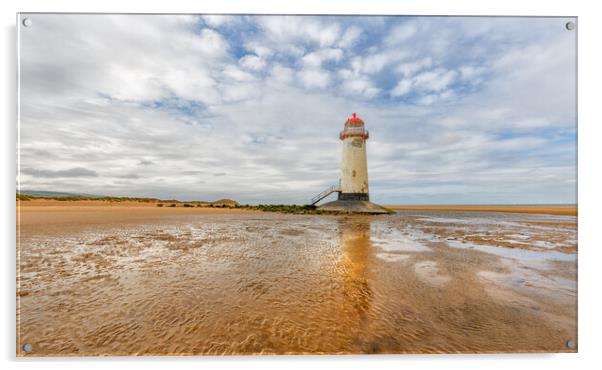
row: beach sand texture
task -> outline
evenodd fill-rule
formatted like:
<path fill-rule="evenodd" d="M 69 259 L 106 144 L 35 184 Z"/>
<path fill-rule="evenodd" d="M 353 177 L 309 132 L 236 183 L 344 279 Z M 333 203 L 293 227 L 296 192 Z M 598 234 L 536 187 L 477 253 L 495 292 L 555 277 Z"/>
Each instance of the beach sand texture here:
<path fill-rule="evenodd" d="M 577 217 L 568 215 L 451 210 L 407 209 L 392 215 L 364 216 L 293 215 L 220 208 L 160 208 L 153 204 L 49 201 L 18 201 L 18 263 L 17 348 L 19 356 L 279 354 L 558 352 L 576 352 L 565 344 L 570 340 L 577 342 Z M 27 354 L 21 350 L 24 343 L 31 343 L 33 351 Z"/>
<path fill-rule="evenodd" d="M 577 216 L 577 206 L 569 205 L 564 206 L 560 205 L 551 205 L 547 206 L 537 205 L 393 205 L 387 207 L 394 210 L 423 210 L 440 211 L 491 212 L 527 213 L 560 215 Z"/>

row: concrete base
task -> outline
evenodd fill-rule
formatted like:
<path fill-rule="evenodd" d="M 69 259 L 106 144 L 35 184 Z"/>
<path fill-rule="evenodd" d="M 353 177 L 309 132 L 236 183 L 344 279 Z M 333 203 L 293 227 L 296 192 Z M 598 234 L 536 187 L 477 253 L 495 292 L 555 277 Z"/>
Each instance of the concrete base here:
<path fill-rule="evenodd" d="M 351 200 L 360 201 L 369 201 L 369 194 L 367 193 L 347 193 L 339 192 L 338 196 L 338 200 L 341 201 L 353 201 Z"/>
<path fill-rule="evenodd" d="M 374 203 L 368 201 L 352 200 L 337 200 L 325 204 L 317 208 L 321 210 L 342 212 L 349 213 L 380 214 L 385 214 L 390 212 L 384 208 Z"/>

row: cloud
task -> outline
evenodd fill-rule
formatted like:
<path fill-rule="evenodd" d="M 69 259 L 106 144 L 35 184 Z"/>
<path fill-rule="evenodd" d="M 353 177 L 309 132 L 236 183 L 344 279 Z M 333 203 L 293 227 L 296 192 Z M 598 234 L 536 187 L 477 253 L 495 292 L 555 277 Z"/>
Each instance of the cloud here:
<path fill-rule="evenodd" d="M 371 80 L 367 78 L 357 76 L 359 77 L 352 77 L 348 78 L 343 82 L 341 86 L 342 90 L 348 93 L 356 95 L 360 95 L 367 98 L 372 98 L 379 94 L 380 90 L 381 89 L 377 88 Z"/>
<path fill-rule="evenodd" d="M 112 177 L 123 179 L 139 179 L 140 177 L 138 174 L 134 173 L 126 173 L 128 174 L 115 175 Z"/>
<path fill-rule="evenodd" d="M 298 76 L 300 80 L 304 87 L 311 88 L 323 88 L 327 87 L 330 81 L 330 74 L 326 71 L 322 70 L 318 68 L 310 68 L 299 71 Z"/>
<path fill-rule="evenodd" d="M 228 23 L 233 22 L 236 20 L 236 16 L 220 15 L 203 15 L 202 18 L 206 24 L 212 27 L 218 27 Z"/>
<path fill-rule="evenodd" d="M 429 57 L 427 57 L 422 59 L 409 62 L 401 64 L 397 67 L 396 67 L 395 71 L 400 73 L 404 75 L 405 77 L 409 77 L 422 70 L 432 65 L 432 59 Z"/>
<path fill-rule="evenodd" d="M 331 48 L 325 48 L 309 53 L 305 55 L 301 58 L 302 63 L 307 66 L 316 68 L 321 67 L 324 62 L 331 61 L 339 61 L 343 56 L 343 52 L 341 49 Z"/>
<path fill-rule="evenodd" d="M 391 49 L 383 52 L 379 51 L 365 55 L 357 56 L 352 59 L 350 64 L 355 73 L 359 74 L 364 73 L 364 74 L 373 75 L 383 71 L 387 67 L 394 63 L 404 59 L 408 55 L 402 50 Z"/>
<path fill-rule="evenodd" d="M 429 70 L 409 78 L 404 78 L 400 80 L 390 93 L 394 97 L 406 95 L 412 91 L 431 93 L 434 92 L 438 93 L 449 87 L 454 81 L 457 78 L 458 72 L 451 70 L 446 70 L 439 68 L 437 69 Z M 450 96 L 450 92 L 446 92 L 444 93 L 437 96 L 447 97 Z M 422 98 L 432 99 L 435 95 L 431 94 Z"/>
<path fill-rule="evenodd" d="M 342 48 L 347 48 L 353 46 L 357 41 L 360 37 L 364 30 L 356 26 L 351 26 L 347 27 L 344 33 L 338 41 L 337 45 Z"/>
<path fill-rule="evenodd" d="M 239 60 L 239 63 L 245 68 L 257 71 L 257 70 L 261 70 L 266 67 L 266 62 L 260 57 L 256 55 L 247 54 Z"/>
<path fill-rule="evenodd" d="M 270 75 L 276 83 L 285 85 L 293 83 L 294 73 L 294 69 L 277 64 L 272 67 Z"/>
<path fill-rule="evenodd" d="M 473 80 L 477 78 L 479 78 L 485 73 L 485 69 L 481 67 L 476 66 L 472 66 L 468 65 L 470 66 L 463 66 L 459 68 L 460 75 L 462 79 L 467 80 Z"/>
<path fill-rule="evenodd" d="M 341 27 L 339 23 L 335 22 L 328 22 L 325 18 L 315 17 L 293 16 L 267 16 L 263 17 L 258 17 L 257 21 L 260 26 L 265 32 L 268 40 L 275 41 L 282 44 L 298 42 L 309 42 L 322 47 L 333 45 L 341 35 Z"/>
<path fill-rule="evenodd" d="M 21 110 L 20 136 L 21 186 L 28 189 L 187 199 L 233 198 L 243 202 L 305 202 L 317 192 L 338 181 L 341 144 L 337 137 L 347 116 L 355 111 L 365 120 L 371 135 L 368 145 L 371 198 L 382 203 L 575 202 L 575 35 L 564 28 L 566 20 L 557 18 L 390 17 L 105 15 L 37 14 L 33 26 L 20 32 Z"/>
<path fill-rule="evenodd" d="M 402 96 L 407 94 L 410 92 L 413 85 L 413 80 L 409 79 L 401 79 L 397 84 L 390 92 L 391 96 L 396 97 Z"/>
<path fill-rule="evenodd" d="M 254 54 L 262 58 L 269 57 L 273 55 L 274 51 L 260 42 L 259 41 L 251 40 L 253 41 L 248 41 L 244 44 L 244 48 Z"/>
<path fill-rule="evenodd" d="M 36 177 L 43 178 L 64 178 L 87 177 L 97 177 L 98 173 L 94 171 L 84 168 L 78 167 L 62 170 L 50 170 L 27 168 L 21 169 L 22 173 Z"/>
<path fill-rule="evenodd" d="M 446 88 L 453 82 L 457 75 L 457 72 L 452 70 L 437 69 L 421 73 L 413 78 L 413 83 L 416 88 L 427 91 L 440 91 Z"/>
<path fill-rule="evenodd" d="M 417 30 L 417 25 L 409 22 L 405 22 L 401 24 L 393 27 L 386 39 L 386 43 L 390 45 L 397 45 L 411 38 L 416 34 Z"/>

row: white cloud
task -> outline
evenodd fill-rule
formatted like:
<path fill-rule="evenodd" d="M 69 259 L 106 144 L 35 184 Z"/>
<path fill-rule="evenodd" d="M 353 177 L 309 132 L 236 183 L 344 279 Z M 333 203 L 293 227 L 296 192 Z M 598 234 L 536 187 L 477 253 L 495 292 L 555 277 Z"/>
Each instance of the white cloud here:
<path fill-rule="evenodd" d="M 353 94 L 360 95 L 366 98 L 370 99 L 375 97 L 381 91 L 370 80 L 365 78 L 358 77 L 356 78 L 351 78 L 347 79 L 343 82 L 341 86 L 341 90 L 349 94 Z"/>
<path fill-rule="evenodd" d="M 395 71 L 402 74 L 406 77 L 409 77 L 426 68 L 430 67 L 433 63 L 431 57 L 427 57 L 422 59 L 414 61 L 401 64 L 395 68 Z"/>
<path fill-rule="evenodd" d="M 354 44 L 359 38 L 362 33 L 362 29 L 356 26 L 353 26 L 346 28 L 344 33 L 336 45 L 342 48 L 347 48 L 353 46 Z"/>
<path fill-rule="evenodd" d="M 298 76 L 302 85 L 308 88 L 324 88 L 328 86 L 330 82 L 330 74 L 324 70 L 313 68 L 305 69 L 298 72 Z"/>
<path fill-rule="evenodd" d="M 224 84 L 221 89 L 222 93 L 221 97 L 223 102 L 228 103 L 243 101 L 261 96 L 261 91 L 257 89 L 256 85 L 250 84 L 244 84 L 235 83 L 231 84 Z"/>
<path fill-rule="evenodd" d="M 233 22 L 236 18 L 237 17 L 226 15 L 206 15 L 202 16 L 202 18 L 205 22 L 208 25 L 212 27 L 218 27 L 230 22 Z"/>
<path fill-rule="evenodd" d="M 257 71 L 265 68 L 266 64 L 265 60 L 260 57 L 255 55 L 247 54 L 239 60 L 239 63 L 245 68 Z"/>
<path fill-rule="evenodd" d="M 390 31 L 388 36 L 386 42 L 391 45 L 397 45 L 401 43 L 406 41 L 411 38 L 415 35 L 418 29 L 416 23 L 404 23 L 395 27 Z"/>
<path fill-rule="evenodd" d="M 226 40 L 217 32 L 213 30 L 204 28 L 200 32 L 200 37 L 190 44 L 195 46 L 194 50 L 198 51 L 202 54 L 207 57 L 218 57 L 223 56 L 227 53 L 229 46 Z"/>
<path fill-rule="evenodd" d="M 421 105 L 431 105 L 437 101 L 438 100 L 438 96 L 435 94 L 431 94 L 423 96 L 417 100 L 417 103 Z"/>
<path fill-rule="evenodd" d="M 269 56 L 273 55 L 273 50 L 269 48 L 257 41 L 253 41 L 251 42 L 247 42 L 244 46 L 245 48 L 258 56 L 262 58 L 271 57 Z"/>
<path fill-rule="evenodd" d="M 390 92 L 391 96 L 396 97 L 402 96 L 408 94 L 411 90 L 413 83 L 413 81 L 409 79 L 401 79 L 397 84 Z"/>
<path fill-rule="evenodd" d="M 272 68 L 270 76 L 278 83 L 283 84 L 288 84 L 293 82 L 294 76 L 294 70 L 291 68 L 285 67 L 281 65 L 277 64 Z"/>
<path fill-rule="evenodd" d="M 457 75 L 457 72 L 452 70 L 447 70 L 440 68 L 424 72 L 423 72 L 413 77 L 413 85 L 418 89 L 426 91 L 433 91 L 437 92 L 446 89 L 455 79 Z"/>
<path fill-rule="evenodd" d="M 470 66 L 463 66 L 459 68 L 460 75 L 463 80 L 473 81 L 479 78 L 485 73 L 485 69 L 481 67 L 473 66 L 468 65 Z"/>
<path fill-rule="evenodd" d="M 321 67 L 324 62 L 331 61 L 337 61 L 341 60 L 343 56 L 343 52 L 341 49 L 331 48 L 325 48 L 309 53 L 302 57 L 301 62 L 307 66 L 316 68 Z"/>
<path fill-rule="evenodd" d="M 246 82 L 255 80 L 252 74 L 244 71 L 237 67 L 232 65 L 228 65 L 223 69 L 222 74 L 224 77 L 228 78 L 237 82 Z"/>
<path fill-rule="evenodd" d="M 159 100 L 173 94 L 182 98 L 190 100 L 201 101 L 207 104 L 215 103 L 219 101 L 219 95 L 214 90 L 216 86 L 216 81 L 212 78 L 208 72 L 199 70 L 174 69 L 166 71 L 162 78 L 169 81 L 169 85 L 164 84 L 165 88 L 162 90 L 162 94 L 151 99 L 145 98 L 139 96 L 137 100 L 143 101 L 154 100 Z M 192 74 L 196 78 L 191 78 Z M 124 101 L 129 99 L 120 99 Z"/>
<path fill-rule="evenodd" d="M 379 72 L 389 63 L 391 62 L 391 57 L 389 54 L 381 53 L 377 54 L 368 56 L 362 60 L 362 70 L 366 73 L 371 74 Z"/>
<path fill-rule="evenodd" d="M 390 92 L 390 96 L 397 97 L 406 95 L 413 90 L 417 92 L 438 93 L 442 94 L 429 94 L 424 96 L 419 100 L 419 104 L 424 104 L 426 105 L 434 103 L 439 98 L 448 98 L 452 96 L 451 92 L 440 93 L 444 90 L 456 79 L 458 72 L 451 70 L 447 70 L 440 68 L 426 71 L 409 78 L 402 78 Z"/>
<path fill-rule="evenodd" d="M 266 36 L 272 41 L 283 43 L 300 42 L 309 42 L 317 44 L 321 47 L 325 47 L 333 45 L 341 36 L 340 25 L 335 22 L 329 22 L 316 17 L 280 16 L 277 17 L 267 16 L 258 18 L 258 22 L 266 32 Z"/>
<path fill-rule="evenodd" d="M 393 63 L 403 60 L 408 54 L 402 50 L 393 49 L 391 50 L 381 51 L 360 56 L 353 57 L 351 61 L 351 67 L 357 74 L 364 73 L 370 75 L 378 73 Z"/>

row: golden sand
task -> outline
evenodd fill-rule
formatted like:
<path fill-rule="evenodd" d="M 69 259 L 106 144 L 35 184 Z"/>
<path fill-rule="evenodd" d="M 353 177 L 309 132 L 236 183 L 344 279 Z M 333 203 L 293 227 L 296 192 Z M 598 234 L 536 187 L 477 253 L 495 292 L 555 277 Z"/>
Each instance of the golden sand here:
<path fill-rule="evenodd" d="M 395 210 L 411 210 L 448 211 L 499 212 L 522 213 L 546 214 L 557 215 L 577 216 L 577 206 L 551 206 L 529 205 L 393 205 L 386 207 Z"/>
<path fill-rule="evenodd" d="M 35 200 L 17 201 L 17 227 L 41 231 L 52 229 L 65 230 L 75 229 L 88 226 L 128 224 L 153 221 L 158 222 L 165 217 L 181 215 L 222 214 L 234 214 L 256 212 L 251 210 L 228 208 L 196 207 L 184 207 L 180 205 L 176 207 L 168 207 L 172 203 L 166 202 L 163 207 L 158 207 L 156 203 L 134 202 L 115 202 L 83 200 L 79 201 L 64 201 L 36 199 Z"/>

